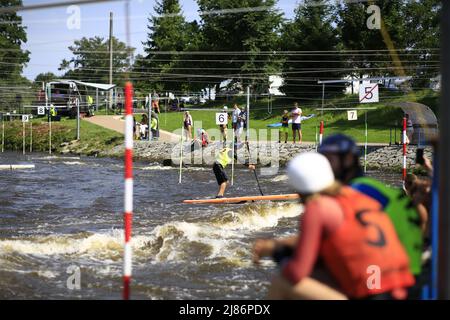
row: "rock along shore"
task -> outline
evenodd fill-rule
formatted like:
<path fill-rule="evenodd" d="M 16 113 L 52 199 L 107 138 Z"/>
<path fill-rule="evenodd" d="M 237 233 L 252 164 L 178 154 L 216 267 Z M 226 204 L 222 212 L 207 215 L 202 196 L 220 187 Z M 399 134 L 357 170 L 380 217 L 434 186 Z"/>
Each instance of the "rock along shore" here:
<path fill-rule="evenodd" d="M 134 148 L 134 158 L 164 165 L 178 165 L 182 148 L 183 158 L 184 165 L 205 166 L 209 166 L 214 162 L 216 153 L 220 150 L 221 144 L 217 143 L 212 144 L 206 148 L 201 148 L 197 146 L 194 148 L 189 144 L 185 144 L 181 149 L 179 143 L 160 142 L 156 141 L 151 142 L 145 141 L 135 141 Z M 250 143 L 250 154 L 245 146 L 237 150 L 238 165 L 243 163 L 249 159 L 253 163 L 257 162 L 260 166 L 285 166 L 287 162 L 301 152 L 307 152 L 316 150 L 315 145 L 303 144 L 276 144 L 256 143 Z M 403 160 L 402 145 L 394 145 L 392 146 L 369 146 L 367 153 L 367 165 L 368 169 L 373 169 L 391 171 L 396 171 L 401 169 Z M 119 157 L 123 156 L 124 150 L 123 144 L 103 152 L 99 152 L 99 156 Z M 407 166 L 410 167 L 415 164 L 416 146 L 408 146 L 407 151 Z M 426 146 L 424 155 L 432 160 L 432 148 Z M 363 148 L 361 146 L 361 163 L 364 164 Z"/>

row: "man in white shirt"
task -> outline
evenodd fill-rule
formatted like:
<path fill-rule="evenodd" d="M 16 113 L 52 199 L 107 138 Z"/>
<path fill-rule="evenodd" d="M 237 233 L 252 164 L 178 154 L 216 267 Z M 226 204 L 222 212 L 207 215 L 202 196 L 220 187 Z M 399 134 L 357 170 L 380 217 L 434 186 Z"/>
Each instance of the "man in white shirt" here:
<path fill-rule="evenodd" d="M 232 118 L 232 126 L 233 130 L 236 130 L 238 120 L 239 114 L 240 116 L 241 111 L 236 103 L 233 107 Z"/>
<path fill-rule="evenodd" d="M 296 141 L 296 134 L 298 131 L 299 143 L 303 142 L 302 141 L 301 122 L 302 111 L 299 107 L 297 102 L 296 102 L 292 111 L 291 112 L 292 121 L 293 139 L 293 143 L 297 142 Z"/>
<path fill-rule="evenodd" d="M 238 128 L 239 116 L 241 112 L 237 104 L 234 104 L 233 108 L 232 117 L 232 130 L 233 128 L 235 135 L 237 141 L 238 139 L 237 140 L 238 133 Z"/>

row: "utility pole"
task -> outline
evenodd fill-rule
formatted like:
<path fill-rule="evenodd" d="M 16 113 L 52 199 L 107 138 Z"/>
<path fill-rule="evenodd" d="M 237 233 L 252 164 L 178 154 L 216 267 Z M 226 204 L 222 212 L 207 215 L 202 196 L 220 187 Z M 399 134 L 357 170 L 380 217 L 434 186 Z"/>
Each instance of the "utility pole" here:
<path fill-rule="evenodd" d="M 112 68 L 113 62 L 113 12 L 110 12 L 110 17 L 109 36 L 109 51 L 110 55 L 109 72 L 109 84 L 112 84 L 113 72 L 113 66 Z M 113 108 L 112 107 L 112 91 L 110 88 L 109 93 L 109 109 Z"/>

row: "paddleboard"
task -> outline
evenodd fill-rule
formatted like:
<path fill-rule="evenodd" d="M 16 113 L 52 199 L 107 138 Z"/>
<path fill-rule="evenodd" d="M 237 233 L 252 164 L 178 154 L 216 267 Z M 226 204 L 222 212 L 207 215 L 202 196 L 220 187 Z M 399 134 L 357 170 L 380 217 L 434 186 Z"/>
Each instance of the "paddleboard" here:
<path fill-rule="evenodd" d="M 188 200 L 184 200 L 183 203 L 188 204 L 212 204 L 233 203 L 237 203 L 251 201 L 284 201 L 295 200 L 299 199 L 299 194 L 284 194 L 282 195 L 277 195 L 255 196 L 238 197 L 222 198 L 206 199 Z"/>

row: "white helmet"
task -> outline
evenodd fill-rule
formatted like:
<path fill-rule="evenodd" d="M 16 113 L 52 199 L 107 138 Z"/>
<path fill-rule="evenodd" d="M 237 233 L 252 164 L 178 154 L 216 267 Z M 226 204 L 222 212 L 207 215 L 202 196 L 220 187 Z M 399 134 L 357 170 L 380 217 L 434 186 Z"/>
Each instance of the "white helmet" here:
<path fill-rule="evenodd" d="M 291 185 L 301 194 L 312 194 L 323 190 L 332 185 L 335 179 L 331 166 L 328 160 L 324 155 L 314 152 L 309 152 L 307 153 L 303 153 L 297 156 L 288 163 L 287 171 Z"/>
<path fill-rule="evenodd" d="M 225 106 L 224 105 L 223 110 L 227 110 L 228 108 L 229 107 Z"/>

